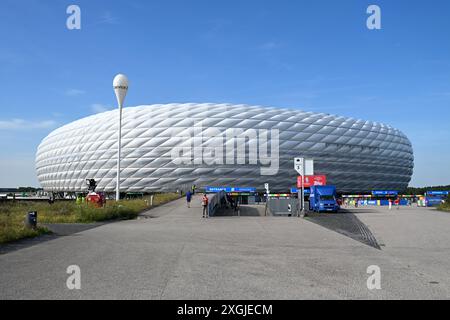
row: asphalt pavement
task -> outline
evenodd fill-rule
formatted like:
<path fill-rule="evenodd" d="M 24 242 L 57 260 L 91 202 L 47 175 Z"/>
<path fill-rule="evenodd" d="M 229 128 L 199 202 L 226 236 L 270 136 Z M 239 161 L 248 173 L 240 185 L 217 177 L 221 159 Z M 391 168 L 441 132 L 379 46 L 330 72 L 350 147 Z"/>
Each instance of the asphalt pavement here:
<path fill-rule="evenodd" d="M 189 210 L 183 198 L 148 211 L 137 220 L 115 222 L 83 228 L 80 232 L 69 232 L 56 236 L 33 240 L 0 250 L 0 299 L 409 299 L 450 299 L 450 214 L 426 208 L 409 207 L 390 211 L 386 208 L 366 208 L 350 209 L 340 216 L 331 216 L 338 222 L 334 228 L 332 223 L 292 217 L 266 217 L 258 215 L 214 217 L 206 220 L 201 217 L 200 198 L 195 197 Z M 342 219 L 349 219 L 349 214 L 365 227 L 376 240 L 378 249 L 342 230 Z M 367 288 L 367 268 L 372 265 L 380 266 L 381 274 L 381 290 Z M 72 265 L 80 266 L 81 290 L 70 290 L 66 284 L 68 277 L 67 268 Z"/>

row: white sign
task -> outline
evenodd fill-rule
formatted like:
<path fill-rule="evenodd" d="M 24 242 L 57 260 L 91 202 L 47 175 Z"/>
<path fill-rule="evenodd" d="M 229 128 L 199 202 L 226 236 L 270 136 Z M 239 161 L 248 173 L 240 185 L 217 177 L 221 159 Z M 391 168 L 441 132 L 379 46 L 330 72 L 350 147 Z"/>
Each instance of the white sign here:
<path fill-rule="evenodd" d="M 294 169 L 300 174 L 298 175 L 303 175 L 303 171 L 304 161 L 306 159 L 302 158 L 295 158 L 294 161 Z"/>
<path fill-rule="evenodd" d="M 301 175 L 305 174 L 306 175 L 314 175 L 314 160 L 312 159 L 299 158 L 295 158 L 294 161 L 294 169 Z M 303 171 L 304 168 L 304 173 Z"/>
<path fill-rule="evenodd" d="M 305 175 L 314 175 L 314 160 L 312 159 L 305 159 L 305 164 L 304 162 L 305 168 Z"/>

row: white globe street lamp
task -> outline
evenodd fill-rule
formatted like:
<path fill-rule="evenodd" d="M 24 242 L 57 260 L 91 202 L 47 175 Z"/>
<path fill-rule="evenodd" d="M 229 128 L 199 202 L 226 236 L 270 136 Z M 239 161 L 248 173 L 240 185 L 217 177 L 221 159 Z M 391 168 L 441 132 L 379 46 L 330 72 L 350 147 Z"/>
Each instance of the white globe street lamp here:
<path fill-rule="evenodd" d="M 122 113 L 123 103 L 128 90 L 128 79 L 124 74 L 119 74 L 115 76 L 113 82 L 113 86 L 117 100 L 119 108 L 119 119 L 118 142 L 118 147 L 117 170 L 117 174 L 116 195 L 116 201 L 120 201 L 120 168 L 121 146 L 121 133 Z"/>

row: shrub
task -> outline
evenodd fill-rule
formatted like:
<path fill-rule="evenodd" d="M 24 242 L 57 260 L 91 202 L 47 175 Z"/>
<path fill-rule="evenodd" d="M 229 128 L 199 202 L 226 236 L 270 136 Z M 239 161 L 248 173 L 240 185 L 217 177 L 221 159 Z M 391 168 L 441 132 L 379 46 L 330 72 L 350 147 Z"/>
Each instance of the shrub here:
<path fill-rule="evenodd" d="M 438 209 L 441 210 L 446 211 L 450 211 L 450 193 L 447 197 L 447 198 L 443 204 L 439 205 Z"/>

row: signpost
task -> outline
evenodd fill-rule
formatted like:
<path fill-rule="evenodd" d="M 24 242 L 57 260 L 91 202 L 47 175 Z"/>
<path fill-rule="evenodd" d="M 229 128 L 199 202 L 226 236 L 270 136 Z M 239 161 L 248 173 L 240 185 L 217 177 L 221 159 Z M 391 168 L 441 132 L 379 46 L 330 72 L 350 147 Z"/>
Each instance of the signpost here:
<path fill-rule="evenodd" d="M 299 157 L 300 158 L 294 158 L 294 168 L 299 174 L 301 177 L 302 182 L 305 176 L 306 175 L 313 175 L 314 173 L 314 160 L 310 159 L 307 159 Z M 301 190 L 299 190 L 298 195 L 299 200 L 300 204 L 299 209 L 297 212 L 297 216 L 302 216 L 302 218 L 305 214 L 304 197 L 304 183 L 301 183 Z"/>
<path fill-rule="evenodd" d="M 265 183 L 266 197 L 265 215 L 266 217 L 267 215 L 268 204 L 270 191 L 269 188 L 269 183 Z"/>
<path fill-rule="evenodd" d="M 294 162 L 295 170 L 299 173 L 303 180 L 304 174 L 304 158 L 295 158 Z M 299 218 L 302 213 L 303 215 L 303 210 L 304 192 L 303 183 L 298 193 L 299 204 L 299 208 L 297 211 L 297 215 Z"/>

